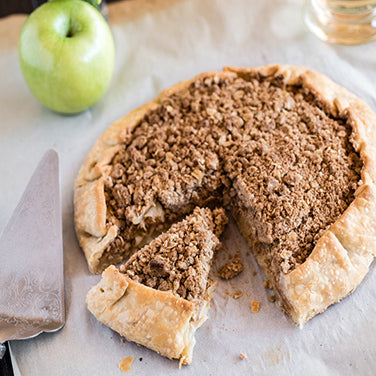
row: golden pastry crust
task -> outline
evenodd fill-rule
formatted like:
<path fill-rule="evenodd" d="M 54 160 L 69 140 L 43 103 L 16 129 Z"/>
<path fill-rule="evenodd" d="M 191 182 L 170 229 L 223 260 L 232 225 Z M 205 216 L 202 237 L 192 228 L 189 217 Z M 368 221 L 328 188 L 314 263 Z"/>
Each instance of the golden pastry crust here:
<path fill-rule="evenodd" d="M 100 255 L 108 244 L 108 236 L 110 232 L 115 233 L 114 225 L 104 230 L 103 221 L 103 200 L 104 194 L 100 180 L 105 178 L 109 173 L 111 159 L 116 152 L 117 143 L 121 140 L 121 134 L 128 129 L 133 129 L 145 113 L 158 106 L 162 98 L 174 92 L 182 92 L 198 77 L 230 76 L 251 77 L 265 76 L 282 77 L 287 85 L 304 85 L 317 95 L 330 109 L 335 116 L 347 116 L 353 129 L 352 144 L 362 159 L 361 186 L 357 189 L 353 203 L 330 228 L 317 243 L 313 251 L 306 261 L 288 274 L 281 274 L 278 294 L 285 309 L 297 324 L 301 325 L 316 314 L 321 312 L 353 291 L 366 274 L 376 252 L 376 212 L 375 208 L 376 194 L 376 116 L 364 102 L 323 75 L 303 67 L 283 65 L 271 65 L 255 68 L 236 68 L 228 67 L 221 73 L 213 72 L 205 73 L 191 80 L 182 82 L 162 92 L 157 99 L 132 112 L 112 125 L 99 139 L 82 166 L 75 185 L 75 217 L 77 236 L 88 260 L 90 271 L 97 272 L 101 270 Z"/>
<path fill-rule="evenodd" d="M 102 323 L 108 326 L 129 340 L 147 347 L 171 359 L 180 359 L 180 364 L 187 364 L 191 362 L 194 343 L 194 332 L 207 319 L 205 308 L 197 313 L 195 304 L 164 291 L 156 290 L 131 280 L 113 266 L 109 266 L 103 273 L 101 282 L 92 288 L 87 295 L 87 306 L 91 313 Z M 210 300 L 210 292 L 206 301 Z"/>

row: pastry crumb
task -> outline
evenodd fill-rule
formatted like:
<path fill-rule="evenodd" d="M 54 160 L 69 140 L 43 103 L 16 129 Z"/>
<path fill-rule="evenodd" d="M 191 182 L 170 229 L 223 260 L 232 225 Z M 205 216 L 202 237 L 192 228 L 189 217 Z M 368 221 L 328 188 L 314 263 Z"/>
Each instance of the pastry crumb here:
<path fill-rule="evenodd" d="M 236 299 L 241 298 L 239 297 L 243 296 L 243 292 L 239 290 L 237 291 L 233 294 L 233 298 Z"/>
<path fill-rule="evenodd" d="M 239 358 L 243 360 L 246 359 L 247 359 L 247 355 L 243 353 L 240 353 L 239 356 Z"/>
<path fill-rule="evenodd" d="M 273 289 L 272 284 L 272 282 L 268 279 L 269 280 L 265 280 L 263 283 L 263 285 L 265 288 L 272 289 Z"/>
<path fill-rule="evenodd" d="M 227 263 L 220 267 L 217 274 L 220 278 L 225 279 L 229 279 L 233 278 L 238 275 L 243 271 L 243 264 L 241 261 L 239 252 L 234 256 L 233 260 Z"/>
<path fill-rule="evenodd" d="M 248 292 L 247 291 L 247 296 L 250 297 L 250 293 Z"/>
<path fill-rule="evenodd" d="M 120 339 L 122 343 L 126 343 L 125 342 L 124 338 L 122 338 Z"/>
<path fill-rule="evenodd" d="M 256 276 L 257 274 L 256 270 L 255 272 L 254 270 L 252 273 L 253 276 Z"/>
<path fill-rule="evenodd" d="M 128 357 L 123 358 L 119 364 L 119 367 L 121 371 L 125 373 L 131 370 L 131 365 L 134 359 L 134 357 L 132 356 Z"/>
<path fill-rule="evenodd" d="M 276 300 L 276 299 L 275 295 L 273 295 L 269 297 L 269 299 L 271 302 L 275 302 Z"/>
<path fill-rule="evenodd" d="M 254 313 L 255 313 L 259 312 L 260 307 L 260 303 L 261 302 L 252 300 L 251 303 L 251 312 Z"/>

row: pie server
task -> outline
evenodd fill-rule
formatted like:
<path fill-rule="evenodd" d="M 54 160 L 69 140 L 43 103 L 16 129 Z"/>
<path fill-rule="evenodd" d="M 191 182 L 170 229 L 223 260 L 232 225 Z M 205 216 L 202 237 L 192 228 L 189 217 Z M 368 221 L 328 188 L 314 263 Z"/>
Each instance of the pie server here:
<path fill-rule="evenodd" d="M 60 329 L 65 323 L 63 255 L 61 209 L 58 154 L 53 150 L 49 150 L 42 158 L 0 239 L 0 344 L 10 340 L 31 338 L 43 332 L 51 332 Z M 8 352 L 0 362 L 0 375 L 9 375 L 13 374 Z M 0 360 L 5 352 L 5 346 L 0 345 Z"/>

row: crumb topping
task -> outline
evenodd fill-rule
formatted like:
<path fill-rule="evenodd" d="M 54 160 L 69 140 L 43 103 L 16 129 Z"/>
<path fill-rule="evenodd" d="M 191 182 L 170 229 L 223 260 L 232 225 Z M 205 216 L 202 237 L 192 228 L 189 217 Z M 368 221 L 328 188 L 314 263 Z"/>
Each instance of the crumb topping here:
<path fill-rule="evenodd" d="M 257 301 L 252 300 L 251 303 L 251 312 L 254 313 L 258 313 L 260 308 L 260 303 L 261 302 Z"/>
<path fill-rule="evenodd" d="M 131 365 L 134 359 L 134 358 L 132 355 L 131 357 L 127 357 L 123 358 L 119 364 L 119 367 L 121 371 L 125 373 L 125 372 L 129 372 L 131 369 Z"/>
<path fill-rule="evenodd" d="M 263 259 L 271 274 L 287 273 L 306 260 L 324 231 L 339 217 L 354 199 L 354 192 L 360 181 L 361 160 L 350 142 L 352 129 L 347 119 L 337 117 L 304 86 L 286 86 L 281 78 L 243 78 L 234 76 L 223 78 L 215 77 L 200 77 L 184 91 L 164 98 L 159 107 L 147 114 L 135 129 L 125 134 L 122 150 L 113 158 L 111 176 L 106 180 L 107 220 L 109 224 L 117 224 L 120 229 L 119 235 L 107 250 L 107 255 L 119 253 L 125 255 L 141 245 L 150 234 L 160 232 L 169 224 L 179 220 L 196 206 L 223 205 L 231 210 L 238 221 L 244 221 L 250 233 L 244 235 L 252 238 L 258 251 L 263 252 Z"/>
<path fill-rule="evenodd" d="M 243 296 L 243 292 L 239 290 L 238 289 L 235 293 L 234 291 L 233 298 L 236 299 L 237 299 Z"/>
<path fill-rule="evenodd" d="M 221 245 L 217 237 L 221 234 L 227 221 L 224 210 L 222 209 L 195 208 L 192 214 L 181 221 L 171 226 L 169 230 L 158 237 L 131 257 L 128 262 L 120 267 L 120 271 L 132 279 L 149 287 L 163 291 L 168 291 L 184 299 L 191 300 L 202 299 L 206 291 L 208 282 L 208 276 L 215 250 Z"/>
<path fill-rule="evenodd" d="M 273 289 L 272 281 L 270 280 L 265 280 L 263 283 L 263 285 L 264 287 L 269 289 Z"/>
<path fill-rule="evenodd" d="M 240 255 L 238 252 L 231 261 L 227 263 L 220 267 L 217 274 L 220 278 L 225 279 L 230 279 L 235 277 L 240 274 L 243 270 L 243 264 L 241 260 Z"/>
<path fill-rule="evenodd" d="M 305 261 L 323 232 L 337 219 L 354 199 L 354 192 L 358 185 L 362 163 L 349 141 L 351 137 L 351 126 L 343 119 L 333 118 L 305 88 L 282 88 L 269 86 L 267 90 L 263 89 L 265 101 L 257 101 L 257 112 L 250 111 L 248 106 L 243 108 L 253 120 L 249 123 L 250 131 L 245 124 L 244 130 L 250 137 L 247 141 L 230 146 L 229 156 L 224 166 L 234 184 L 232 190 L 239 200 L 235 203 L 243 213 L 247 211 L 255 232 L 254 237 L 258 242 L 270 245 L 266 262 L 276 274 L 280 269 L 286 273 Z"/>

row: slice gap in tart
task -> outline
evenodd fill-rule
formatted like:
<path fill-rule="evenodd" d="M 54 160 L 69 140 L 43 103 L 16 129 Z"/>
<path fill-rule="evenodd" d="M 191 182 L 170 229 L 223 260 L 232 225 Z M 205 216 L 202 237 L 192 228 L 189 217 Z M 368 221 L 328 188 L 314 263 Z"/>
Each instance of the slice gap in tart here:
<path fill-rule="evenodd" d="M 99 321 L 116 331 L 127 339 L 147 347 L 169 358 L 179 359 L 181 364 L 191 363 L 195 341 L 194 334 L 207 318 L 211 294 L 216 284 L 209 278 L 209 274 L 214 254 L 221 244 L 218 237 L 222 234 L 227 218 L 223 209 L 195 208 L 193 212 L 183 220 L 175 224 L 166 232 L 160 235 L 136 253 L 123 265 L 118 269 L 111 265 L 103 273 L 101 282 L 89 291 L 87 298 L 88 308 Z"/>

